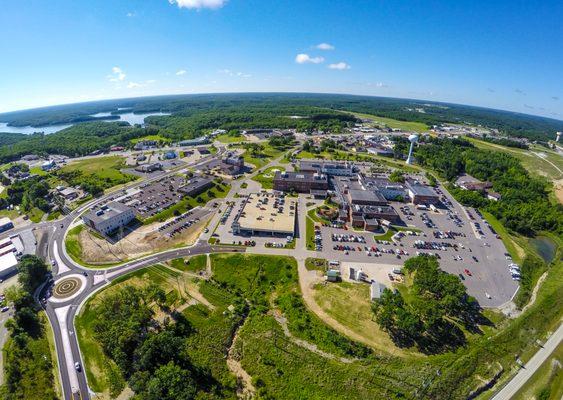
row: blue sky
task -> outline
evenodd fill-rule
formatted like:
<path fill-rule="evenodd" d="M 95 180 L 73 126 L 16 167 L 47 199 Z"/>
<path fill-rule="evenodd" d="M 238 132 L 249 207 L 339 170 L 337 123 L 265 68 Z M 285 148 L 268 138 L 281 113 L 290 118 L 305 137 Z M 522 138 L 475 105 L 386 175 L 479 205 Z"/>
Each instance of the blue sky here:
<path fill-rule="evenodd" d="M 361 94 L 426 99 L 499 108 L 563 119 L 563 1 L 478 1 L 276 0 L 132 0 L 110 1 L 27 0 L 2 2 L 0 12 L 0 112 L 39 106 L 99 99 L 159 94 L 250 91 L 299 91 Z"/>

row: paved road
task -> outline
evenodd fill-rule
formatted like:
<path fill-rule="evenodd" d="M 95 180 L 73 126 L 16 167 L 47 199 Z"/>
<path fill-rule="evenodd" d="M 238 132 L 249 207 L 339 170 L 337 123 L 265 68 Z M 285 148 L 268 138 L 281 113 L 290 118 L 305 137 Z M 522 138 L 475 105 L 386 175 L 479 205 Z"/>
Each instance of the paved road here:
<path fill-rule="evenodd" d="M 532 376 L 537 370 L 547 359 L 557 347 L 563 339 L 563 323 L 559 327 L 550 337 L 545 343 L 543 347 L 539 349 L 533 357 L 529 361 L 508 384 L 493 397 L 492 400 L 510 400 Z"/>

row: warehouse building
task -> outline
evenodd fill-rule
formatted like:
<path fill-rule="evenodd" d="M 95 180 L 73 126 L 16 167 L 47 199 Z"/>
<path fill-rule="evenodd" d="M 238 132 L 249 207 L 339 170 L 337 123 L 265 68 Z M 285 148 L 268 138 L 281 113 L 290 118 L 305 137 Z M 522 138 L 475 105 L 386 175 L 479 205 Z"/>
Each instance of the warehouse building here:
<path fill-rule="evenodd" d="M 208 178 L 203 178 L 197 177 L 199 178 L 193 178 L 187 181 L 185 185 L 179 187 L 177 191 L 186 196 L 193 197 L 197 196 L 203 192 L 207 189 L 213 186 L 213 181 Z"/>
<path fill-rule="evenodd" d="M 91 228 L 104 235 L 110 235 L 131 222 L 135 217 L 134 209 L 118 202 L 111 202 L 97 210 L 92 210 L 83 216 L 82 218 L 85 224 Z"/>
<path fill-rule="evenodd" d="M 419 183 L 415 181 L 406 183 L 407 192 L 412 203 L 416 205 L 420 204 L 427 205 L 436 205 L 440 203 L 440 199 L 437 193 L 431 188 L 425 185 Z"/>
<path fill-rule="evenodd" d="M 317 173 L 291 172 L 283 172 L 277 171 L 275 174 L 273 184 L 274 190 L 286 192 L 293 191 L 300 193 L 317 193 L 311 191 L 325 191 L 325 196 L 329 186 L 328 178 L 326 175 Z"/>

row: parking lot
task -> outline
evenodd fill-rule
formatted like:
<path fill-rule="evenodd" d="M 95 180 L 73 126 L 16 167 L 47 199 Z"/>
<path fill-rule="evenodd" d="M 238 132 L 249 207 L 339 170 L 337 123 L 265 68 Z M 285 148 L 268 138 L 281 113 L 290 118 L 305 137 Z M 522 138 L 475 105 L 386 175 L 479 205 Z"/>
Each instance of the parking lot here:
<path fill-rule="evenodd" d="M 496 233 L 492 231 L 475 209 L 465 209 L 442 191 L 447 208 L 442 208 L 437 211 L 417 209 L 414 205 L 393 204 L 405 222 L 414 229 L 411 233 L 403 232 L 395 235 L 393 240 L 383 241 L 375 239 L 373 233 L 356 231 L 324 226 L 320 228 L 321 246 L 317 250 L 322 258 L 359 263 L 373 263 L 389 265 L 402 265 L 407 258 L 420 254 L 430 254 L 438 256 L 441 268 L 448 272 L 459 276 L 468 289 L 468 293 L 476 298 L 482 306 L 495 307 L 500 306 L 511 299 L 518 287 L 518 282 L 513 279 L 508 265 L 513 262 L 507 258 L 505 247 Z"/>
<path fill-rule="evenodd" d="M 139 186 L 139 190 L 118 199 L 118 201 L 129 206 L 134 208 L 137 215 L 144 219 L 152 216 L 168 208 L 179 201 L 185 196 L 182 193 L 178 192 L 178 188 L 185 184 L 186 180 L 182 177 L 178 176 L 164 177 L 156 181 Z"/>
<path fill-rule="evenodd" d="M 171 220 L 163 224 L 158 227 L 158 231 L 163 235 L 171 238 L 179 234 L 186 229 L 189 229 L 192 225 L 196 224 L 207 216 L 212 213 L 212 210 L 202 207 L 197 207 L 195 208 L 175 217 Z"/>

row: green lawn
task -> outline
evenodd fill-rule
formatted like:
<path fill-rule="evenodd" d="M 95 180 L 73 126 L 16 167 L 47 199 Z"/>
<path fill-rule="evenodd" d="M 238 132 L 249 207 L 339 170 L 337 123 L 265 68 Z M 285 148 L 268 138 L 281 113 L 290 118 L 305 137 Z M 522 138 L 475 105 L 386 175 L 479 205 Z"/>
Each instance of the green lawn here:
<path fill-rule="evenodd" d="M 206 269 L 207 261 L 207 255 L 203 254 L 204 255 L 200 255 L 184 258 L 180 258 L 171 260 L 170 264 L 172 267 L 181 271 L 190 272 L 198 272 Z"/>
<path fill-rule="evenodd" d="M 48 172 L 43 170 L 41 167 L 34 167 L 30 168 L 30 173 L 33 174 L 40 176 L 44 176 L 48 175 Z"/>
<path fill-rule="evenodd" d="M 246 137 L 241 134 L 237 136 L 233 136 L 226 133 L 224 134 L 219 135 L 214 138 L 222 143 L 228 144 L 233 143 L 237 143 L 247 141 Z"/>
<path fill-rule="evenodd" d="M 252 164 L 258 169 L 262 168 L 263 166 L 267 164 L 273 159 L 279 156 L 283 153 L 284 149 L 280 149 L 270 146 L 266 143 L 260 143 L 264 146 L 264 150 L 258 152 L 253 154 L 247 149 L 243 154 L 244 159 L 246 163 Z"/>
<path fill-rule="evenodd" d="M 275 171 L 281 171 L 281 172 L 285 171 L 285 168 L 280 166 L 276 166 L 274 167 L 270 167 L 266 169 L 259 174 L 252 178 L 256 182 L 260 183 L 263 189 L 273 189 L 273 182 Z"/>
<path fill-rule="evenodd" d="M 86 174 L 93 174 L 102 179 L 119 180 L 126 178 L 125 174 L 121 173 L 119 169 L 124 167 L 125 163 L 123 157 L 117 156 L 106 156 L 102 157 L 96 157 L 75 161 L 61 168 L 61 172 L 78 170 Z"/>
<path fill-rule="evenodd" d="M 485 150 L 500 151 L 511 155 L 517 158 L 522 162 L 522 166 L 528 170 L 532 175 L 545 177 L 551 180 L 559 179 L 563 179 L 563 156 L 549 149 L 538 146 L 533 146 L 528 150 L 508 147 L 471 138 L 466 138 L 477 147 Z"/>
<path fill-rule="evenodd" d="M 135 138 L 130 140 L 131 143 L 135 144 L 142 141 L 155 141 L 164 143 L 168 143 L 171 142 L 171 139 L 163 137 L 164 136 L 158 135 L 149 135 L 138 138 Z"/>
<path fill-rule="evenodd" d="M 399 129 L 407 131 L 425 132 L 429 132 L 429 127 L 425 123 L 417 122 L 402 121 L 389 118 L 383 117 L 367 114 L 357 113 L 352 113 L 356 116 L 360 118 L 368 118 L 373 120 L 375 124 L 385 127 L 388 127 L 394 129 Z"/>

